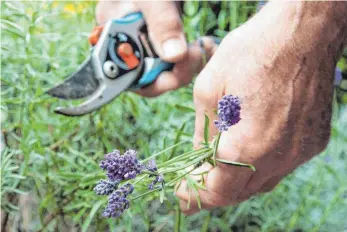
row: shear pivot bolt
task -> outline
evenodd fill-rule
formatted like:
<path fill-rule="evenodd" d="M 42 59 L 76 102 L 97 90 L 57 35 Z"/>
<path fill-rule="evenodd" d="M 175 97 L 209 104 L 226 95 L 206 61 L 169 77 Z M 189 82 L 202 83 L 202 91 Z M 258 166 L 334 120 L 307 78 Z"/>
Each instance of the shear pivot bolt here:
<path fill-rule="evenodd" d="M 116 77 L 118 73 L 118 69 L 117 65 L 113 62 L 111 61 L 107 61 L 103 64 L 103 68 L 105 75 L 106 73 L 106 76 L 113 79 L 116 78 Z"/>

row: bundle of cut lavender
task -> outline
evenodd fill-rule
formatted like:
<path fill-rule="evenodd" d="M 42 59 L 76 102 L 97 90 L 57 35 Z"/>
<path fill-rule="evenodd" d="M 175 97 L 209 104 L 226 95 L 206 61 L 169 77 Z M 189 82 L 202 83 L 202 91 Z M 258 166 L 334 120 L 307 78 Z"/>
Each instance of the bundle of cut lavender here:
<path fill-rule="evenodd" d="M 117 150 L 105 155 L 105 159 L 100 162 L 100 168 L 106 171 L 107 179 L 99 181 L 94 189 L 97 195 L 108 195 L 108 202 L 103 214 L 104 217 L 120 217 L 126 209 L 130 206 L 131 202 L 144 196 L 156 192 L 160 192 L 160 201 L 163 202 L 165 191 L 171 189 L 173 192 L 183 178 L 189 178 L 189 174 L 198 168 L 205 162 L 209 162 L 215 166 L 218 161 L 226 164 L 250 168 L 254 171 L 256 170 L 252 165 L 217 159 L 216 157 L 218 146 L 222 132 L 226 131 L 241 120 L 240 114 L 241 108 L 241 102 L 239 98 L 231 95 L 227 95 L 218 101 L 218 116 L 219 120 L 215 120 L 214 123 L 219 132 L 212 142 L 208 142 L 208 119 L 206 116 L 205 131 L 205 140 L 202 148 L 184 153 L 176 156 L 160 164 L 156 164 L 155 158 L 165 152 L 163 151 L 158 153 L 140 162 L 137 158 L 135 150 L 127 150 L 123 155 Z M 189 182 L 190 187 L 197 189 L 204 188 L 203 183 L 194 180 Z M 130 199 L 130 196 L 135 189 L 137 194 Z M 172 148 L 179 146 L 181 142 L 171 147 Z"/>

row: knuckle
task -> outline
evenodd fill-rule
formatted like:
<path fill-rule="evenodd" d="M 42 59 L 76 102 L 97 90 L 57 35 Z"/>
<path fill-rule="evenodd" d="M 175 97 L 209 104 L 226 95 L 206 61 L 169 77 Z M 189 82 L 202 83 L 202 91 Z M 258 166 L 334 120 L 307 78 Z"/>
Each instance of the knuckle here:
<path fill-rule="evenodd" d="M 157 14 L 152 18 L 154 22 L 148 22 L 148 24 L 150 28 L 150 32 L 154 37 L 159 38 L 167 39 L 167 38 L 180 35 L 183 33 L 183 25 L 178 15 L 178 13 L 173 12 L 170 10 L 163 10 Z M 160 23 L 160 25 L 158 25 L 158 18 L 161 18 Z"/>
<path fill-rule="evenodd" d="M 263 193 L 267 193 L 272 191 L 278 184 L 279 183 L 274 183 L 276 184 L 268 185 L 264 185 L 261 190 L 260 192 Z"/>
<path fill-rule="evenodd" d="M 168 28 L 162 28 L 166 31 L 167 29 L 175 31 L 181 31 L 183 28 L 183 26 L 181 22 L 180 18 L 174 15 L 171 15 L 167 17 L 163 21 L 164 25 Z"/>
<path fill-rule="evenodd" d="M 314 152 L 319 153 L 321 152 L 324 151 L 328 144 L 330 139 L 331 133 L 330 127 L 329 130 L 323 132 L 318 135 L 318 139 L 319 139 L 317 148 L 318 149 Z"/>
<path fill-rule="evenodd" d="M 223 196 L 218 193 L 211 191 L 208 197 L 208 205 L 214 207 L 216 207 L 230 205 L 232 201 L 232 199 L 230 199 L 230 197 Z"/>
<path fill-rule="evenodd" d="M 260 193 L 266 193 L 272 191 L 281 181 L 286 175 L 287 174 L 291 172 L 291 170 L 286 170 L 288 171 L 283 172 L 279 175 L 272 177 L 264 183 L 261 187 L 257 192 Z"/>
<path fill-rule="evenodd" d="M 245 193 L 241 193 L 237 198 L 236 202 L 242 202 L 247 200 L 252 197 L 253 194 L 248 192 L 243 192 Z"/>
<path fill-rule="evenodd" d="M 194 99 L 197 101 L 209 106 L 216 106 L 218 99 L 216 95 L 216 88 L 213 84 L 208 75 L 202 74 L 197 79 L 194 86 Z"/>
<path fill-rule="evenodd" d="M 169 5 L 168 6 L 166 2 L 165 6 L 160 7 L 156 13 L 158 13 L 153 15 L 156 20 L 159 18 L 161 19 L 160 22 L 163 26 L 168 27 L 163 29 L 168 30 L 166 29 L 175 30 L 181 30 L 183 27 L 179 14 L 175 6 Z M 163 17 L 159 17 L 158 17 L 158 15 L 161 16 Z"/>
<path fill-rule="evenodd" d="M 227 188 L 224 187 L 226 186 L 222 186 L 219 184 L 214 184 L 210 185 L 208 189 L 208 193 L 206 196 L 206 202 L 210 204 L 208 205 L 215 206 L 224 206 L 232 204 L 233 200 L 235 200 L 236 197 L 235 192 Z"/>

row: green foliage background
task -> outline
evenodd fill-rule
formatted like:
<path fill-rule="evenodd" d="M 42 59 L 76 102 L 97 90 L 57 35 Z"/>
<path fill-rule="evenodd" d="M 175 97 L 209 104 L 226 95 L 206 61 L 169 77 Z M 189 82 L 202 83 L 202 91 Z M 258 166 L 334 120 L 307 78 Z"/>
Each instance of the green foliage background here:
<path fill-rule="evenodd" d="M 73 104 L 48 97 L 44 92 L 59 82 L 79 65 L 89 53 L 87 37 L 94 25 L 94 14 L 95 2 L 1 2 L 1 96 L 2 138 L 5 145 L 1 155 L 1 201 L 3 229 L 10 231 L 18 228 L 29 231 L 60 231 L 75 228 L 82 231 L 103 231 L 107 229 L 117 231 L 208 231 L 347 231 L 347 199 L 347 157 L 347 111 L 344 104 L 335 102 L 331 142 L 324 152 L 283 180 L 279 186 L 271 193 L 256 197 L 235 207 L 227 207 L 209 212 L 205 211 L 190 217 L 178 217 L 177 204 L 173 196 L 168 196 L 169 200 L 161 206 L 156 196 L 132 205 L 123 218 L 118 220 L 100 218 L 106 199 L 95 195 L 92 189 L 103 174 L 97 166 L 103 154 L 116 148 L 123 150 L 130 148 L 138 149 L 142 158 L 171 145 L 182 139 L 192 138 L 194 115 L 182 106 L 192 106 L 192 85 L 153 99 L 142 98 L 132 93 L 125 93 L 99 111 L 83 117 L 66 117 L 52 113 L 53 109 L 59 105 Z M 185 5 L 184 24 L 188 39 L 192 40 L 209 32 L 221 37 L 245 21 L 255 12 L 256 2 L 220 2 L 221 10 L 216 14 L 213 10 L 216 2 L 190 2 Z M 340 60 L 339 67 L 347 71 L 346 60 Z M 23 195 L 30 199 L 30 204 L 22 206 Z M 30 208 L 29 215 L 25 215 L 25 206 Z"/>

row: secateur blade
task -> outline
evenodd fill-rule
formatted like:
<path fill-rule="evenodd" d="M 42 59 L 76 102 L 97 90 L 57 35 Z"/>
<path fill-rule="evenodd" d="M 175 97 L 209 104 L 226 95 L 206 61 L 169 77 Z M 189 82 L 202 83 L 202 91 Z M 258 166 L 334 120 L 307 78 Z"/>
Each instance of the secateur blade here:
<path fill-rule="evenodd" d="M 83 98 L 89 96 L 94 93 L 99 86 L 99 83 L 95 76 L 94 70 L 92 66 L 92 61 L 90 56 L 83 64 L 81 64 L 77 71 L 71 75 L 62 83 L 50 89 L 46 93 L 52 96 L 63 99 L 76 99 Z"/>
<path fill-rule="evenodd" d="M 61 107 L 56 108 L 54 112 L 68 116 L 81 116 L 89 113 L 99 108 L 113 100 L 117 96 L 130 86 L 133 81 L 135 80 L 135 76 L 131 73 L 127 73 L 118 79 L 116 82 L 108 79 L 101 80 L 99 87 L 90 97 L 88 100 L 79 105 L 65 108 Z"/>

